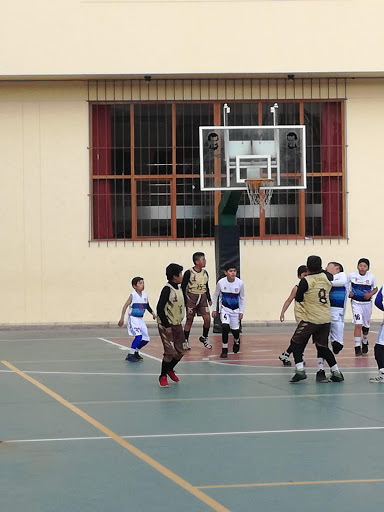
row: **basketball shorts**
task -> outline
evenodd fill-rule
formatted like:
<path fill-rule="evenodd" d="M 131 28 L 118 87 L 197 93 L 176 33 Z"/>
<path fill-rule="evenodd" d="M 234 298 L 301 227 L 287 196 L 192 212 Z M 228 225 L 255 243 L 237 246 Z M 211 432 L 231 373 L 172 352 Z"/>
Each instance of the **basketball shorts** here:
<path fill-rule="evenodd" d="M 361 325 L 368 328 L 370 327 L 370 320 L 372 312 L 372 302 L 361 302 L 351 301 L 352 312 L 353 316 L 352 323 L 357 325 Z"/>
<path fill-rule="evenodd" d="M 331 341 L 336 341 L 341 344 L 343 344 L 344 324 L 344 308 L 339 308 L 331 307 L 331 324 L 329 340 Z"/>
<path fill-rule="evenodd" d="M 235 330 L 239 329 L 239 312 L 235 312 L 224 307 L 222 307 L 220 314 L 220 318 L 222 323 L 229 324 L 231 329 Z"/>
<path fill-rule="evenodd" d="M 208 302 L 206 294 L 196 294 L 188 293 L 186 302 L 187 314 L 187 319 L 196 315 L 200 316 L 209 315 L 209 309 Z"/>
<path fill-rule="evenodd" d="M 301 321 L 297 327 L 292 337 L 291 342 L 296 343 L 303 346 L 303 350 L 308 342 L 311 336 L 312 336 L 313 343 L 324 347 L 328 347 L 328 342 L 331 324 L 329 323 L 320 324 L 316 324 L 309 322 L 305 321 Z"/>
<path fill-rule="evenodd" d="M 128 317 L 127 326 L 129 335 L 132 336 L 137 337 L 135 336 L 141 335 L 143 340 L 145 341 L 149 341 L 150 339 L 148 333 L 147 327 L 142 317 L 138 317 L 130 316 Z"/>
<path fill-rule="evenodd" d="M 185 354 L 187 350 L 185 341 L 183 328 L 181 324 L 175 325 L 171 325 L 168 331 L 165 327 L 158 323 L 158 329 L 159 333 L 163 346 L 163 350 L 164 360 L 171 361 L 173 357 L 180 359 Z"/>
<path fill-rule="evenodd" d="M 376 340 L 376 344 L 383 345 L 384 347 L 384 322 L 383 322 L 379 330 Z"/>

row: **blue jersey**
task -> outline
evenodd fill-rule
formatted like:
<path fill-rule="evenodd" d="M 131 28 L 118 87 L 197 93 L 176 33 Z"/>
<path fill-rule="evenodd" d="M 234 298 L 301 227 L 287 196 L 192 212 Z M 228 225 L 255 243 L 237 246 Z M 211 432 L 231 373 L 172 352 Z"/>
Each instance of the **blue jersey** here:
<path fill-rule="evenodd" d="M 330 294 L 330 301 L 331 307 L 339 308 L 344 309 L 346 304 L 346 301 L 348 293 L 348 278 L 346 272 L 339 272 L 333 276 L 332 287 Z"/>

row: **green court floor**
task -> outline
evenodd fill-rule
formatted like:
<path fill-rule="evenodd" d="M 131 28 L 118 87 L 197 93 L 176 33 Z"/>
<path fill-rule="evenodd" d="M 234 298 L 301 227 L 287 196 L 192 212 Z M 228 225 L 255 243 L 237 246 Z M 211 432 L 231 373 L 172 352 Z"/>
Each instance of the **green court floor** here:
<path fill-rule="evenodd" d="M 193 336 L 191 352 L 176 369 L 181 382 L 162 390 L 157 383 L 162 348 L 155 332 L 150 343 L 144 350 L 144 363 L 132 364 L 124 360 L 129 340 L 123 330 L 90 330 L 1 331 L 0 400 L 1 405 L 0 450 L 0 468 L 1 512 L 119 512 L 123 511 L 166 512 L 232 511 L 295 512 L 304 508 L 317 512 L 331 509 L 352 512 L 381 509 L 384 486 L 382 443 L 384 432 L 384 385 L 369 383 L 369 377 L 376 374 L 376 365 L 372 355 L 375 333 L 371 333 L 369 358 L 354 358 L 352 332 L 346 332 L 346 347 L 338 359 L 346 382 L 320 384 L 315 382 L 316 364 L 313 346 L 307 349 L 307 380 L 293 385 L 288 382 L 294 369 L 282 367 L 277 357 L 287 344 L 292 327 L 246 328 L 241 352 L 223 361 L 219 359 L 220 336 L 213 336 L 213 350 L 207 354 Z"/>

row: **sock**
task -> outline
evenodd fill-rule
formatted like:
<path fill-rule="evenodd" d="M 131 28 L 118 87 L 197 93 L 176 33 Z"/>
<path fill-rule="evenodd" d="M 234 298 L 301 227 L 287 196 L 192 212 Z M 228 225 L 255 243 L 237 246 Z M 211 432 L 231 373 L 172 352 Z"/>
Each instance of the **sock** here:
<path fill-rule="evenodd" d="M 135 353 L 135 349 L 131 347 L 129 350 L 129 354 L 132 355 Z"/>
<path fill-rule="evenodd" d="M 300 362 L 296 364 L 296 370 L 298 371 L 302 371 L 300 372 L 304 371 L 304 366 L 303 362 Z"/>
<path fill-rule="evenodd" d="M 339 372 L 339 369 L 337 364 L 334 365 L 330 368 L 332 372 Z"/>
<path fill-rule="evenodd" d="M 190 331 L 185 331 L 184 329 L 184 335 L 185 341 L 188 341 L 189 339 Z"/>
<path fill-rule="evenodd" d="M 317 358 L 317 364 L 318 370 L 323 370 L 324 368 L 324 359 L 322 358 Z"/>
<path fill-rule="evenodd" d="M 206 338 L 208 337 L 209 329 L 209 327 L 203 327 L 203 337 Z"/>
<path fill-rule="evenodd" d="M 228 349 L 228 343 L 222 343 L 222 348 L 224 349 Z"/>
<path fill-rule="evenodd" d="M 383 376 L 384 378 L 384 368 L 380 368 L 379 370 L 380 376 Z"/>
<path fill-rule="evenodd" d="M 167 362 L 163 360 L 162 362 L 161 371 L 161 375 L 159 376 L 166 376 L 168 371 L 171 369 L 171 362 Z"/>
<path fill-rule="evenodd" d="M 368 335 L 363 334 L 362 338 L 362 342 L 365 344 L 369 343 L 368 342 Z"/>
<path fill-rule="evenodd" d="M 359 337 L 355 337 L 354 339 L 355 343 L 355 347 L 358 346 L 362 345 L 361 344 L 361 338 Z"/>

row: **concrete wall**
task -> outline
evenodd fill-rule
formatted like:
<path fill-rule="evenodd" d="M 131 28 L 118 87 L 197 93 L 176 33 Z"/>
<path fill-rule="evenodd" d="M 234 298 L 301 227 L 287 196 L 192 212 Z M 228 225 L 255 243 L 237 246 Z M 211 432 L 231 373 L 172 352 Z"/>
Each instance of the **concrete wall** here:
<path fill-rule="evenodd" d="M 2 29 L 0 33 L 0 46 L 2 50 L 0 76 L 89 75 L 126 74 L 124 75 L 202 73 L 217 74 L 237 73 L 360 72 L 365 73 L 383 71 L 382 52 L 384 37 L 382 26 L 384 7 L 382 0 L 313 0 L 309 1 L 291 0 L 220 1 L 216 0 L 93 0 L 23 0 L 16 2 L 8 2 L 2 9 Z"/>
<path fill-rule="evenodd" d="M 192 253 L 199 249 L 206 253 L 213 286 L 214 280 L 214 243 L 210 241 L 198 242 L 145 242 L 89 243 L 89 184 L 87 84 L 82 82 L 51 83 L 0 84 L 0 234 L 2 271 L 0 275 L 0 323 L 85 323 L 117 321 L 123 304 L 130 292 L 130 280 L 135 275 L 143 275 L 151 302 L 154 306 L 165 279 L 164 268 L 171 261 L 190 267 Z M 283 302 L 296 282 L 296 268 L 311 254 L 319 254 L 324 261 L 339 260 L 344 264 L 347 272 L 354 271 L 358 257 L 371 258 L 372 270 L 381 286 L 384 281 L 383 240 L 381 224 L 384 175 L 382 168 L 382 120 L 384 116 L 384 82 L 352 80 L 347 84 L 346 120 L 347 132 L 348 224 L 349 240 L 263 241 L 245 241 L 241 242 L 242 274 L 247 293 L 246 321 L 277 320 Z M 374 319 L 381 319 L 380 311 L 374 310 Z M 288 311 L 287 320 L 293 319 L 293 311 Z"/>

